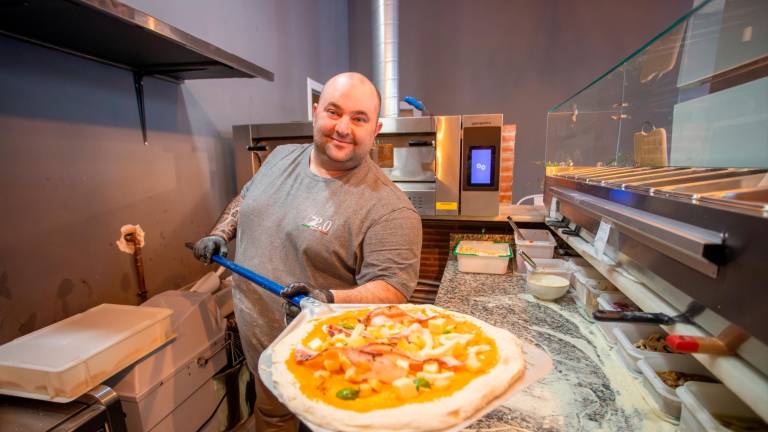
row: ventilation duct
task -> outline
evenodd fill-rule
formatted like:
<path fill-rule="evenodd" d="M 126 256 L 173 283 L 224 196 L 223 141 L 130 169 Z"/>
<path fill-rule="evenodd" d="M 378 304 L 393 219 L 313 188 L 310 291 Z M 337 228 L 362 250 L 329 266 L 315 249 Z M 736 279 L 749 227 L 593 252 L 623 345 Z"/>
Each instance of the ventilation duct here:
<path fill-rule="evenodd" d="M 374 83 L 381 93 L 382 100 L 381 115 L 385 117 L 397 117 L 399 113 L 398 80 L 398 0 L 372 0 L 373 46 L 373 77 Z"/>

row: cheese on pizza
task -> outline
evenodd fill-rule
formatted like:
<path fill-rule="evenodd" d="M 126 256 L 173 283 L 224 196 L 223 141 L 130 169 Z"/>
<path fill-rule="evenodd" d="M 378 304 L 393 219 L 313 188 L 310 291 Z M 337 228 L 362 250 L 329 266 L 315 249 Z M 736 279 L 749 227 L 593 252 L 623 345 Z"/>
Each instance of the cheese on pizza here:
<path fill-rule="evenodd" d="M 326 316 L 308 322 L 290 347 L 282 346 L 283 355 L 274 356 L 277 375 L 286 370 L 293 378 L 288 381 L 298 385 L 301 397 L 286 384 L 287 380 L 276 377 L 275 382 L 281 392 L 289 394 L 288 408 L 300 410 L 310 404 L 323 404 L 365 417 L 365 413 L 392 410 L 417 404 L 434 405 L 461 393 L 470 383 L 492 371 L 498 373 L 498 382 L 472 392 L 478 400 L 487 401 L 504 391 L 522 372 L 523 365 L 519 342 L 506 331 L 493 327 L 465 315 L 453 313 L 434 306 L 394 305 L 375 308 L 364 308 Z M 474 403 L 474 410 L 463 412 L 451 420 L 454 424 L 483 406 Z M 507 334 L 501 338 L 506 355 L 502 357 L 497 339 L 501 332 Z M 515 360 L 511 369 L 509 353 L 511 345 Z M 292 407 L 292 400 L 301 399 L 301 403 Z M 461 398 L 474 397 L 465 393 Z M 412 430 L 432 430 L 418 427 Z M 384 422 L 390 427 L 398 426 Z"/>

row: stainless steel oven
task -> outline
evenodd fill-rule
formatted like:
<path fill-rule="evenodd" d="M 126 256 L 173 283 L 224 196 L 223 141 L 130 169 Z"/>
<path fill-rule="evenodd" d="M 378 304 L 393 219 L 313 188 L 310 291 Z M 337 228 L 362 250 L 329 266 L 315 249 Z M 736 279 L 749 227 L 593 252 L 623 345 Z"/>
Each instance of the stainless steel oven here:
<path fill-rule="evenodd" d="M 381 118 L 383 126 L 372 147 L 370 156 L 382 170 L 408 197 L 421 215 L 441 215 L 496 216 L 499 208 L 499 169 L 502 115 L 490 115 Z M 292 143 L 312 143 L 312 122 L 295 122 L 293 123 L 240 125 L 233 126 L 238 186 L 242 186 L 258 169 L 271 150 L 278 145 Z"/>

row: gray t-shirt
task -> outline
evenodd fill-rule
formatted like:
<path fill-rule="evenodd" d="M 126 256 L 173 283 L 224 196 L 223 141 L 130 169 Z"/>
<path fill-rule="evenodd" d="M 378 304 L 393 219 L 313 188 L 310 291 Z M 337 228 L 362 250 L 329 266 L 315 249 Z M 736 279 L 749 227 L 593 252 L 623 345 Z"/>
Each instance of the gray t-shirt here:
<path fill-rule="evenodd" d="M 283 285 L 295 282 L 302 282 L 329 289 L 351 289 L 371 281 L 386 281 L 409 299 L 417 283 L 421 244 L 421 220 L 408 199 L 369 158 L 353 170 L 339 177 L 325 178 L 313 174 L 308 166 L 313 144 L 299 145 L 281 145 L 272 152 L 258 172 L 243 189 L 237 232 L 237 253 L 236 262 Z M 249 351 L 264 349 L 284 329 L 282 299 L 241 278 L 236 278 L 235 301 L 237 318 L 241 333 Z"/>

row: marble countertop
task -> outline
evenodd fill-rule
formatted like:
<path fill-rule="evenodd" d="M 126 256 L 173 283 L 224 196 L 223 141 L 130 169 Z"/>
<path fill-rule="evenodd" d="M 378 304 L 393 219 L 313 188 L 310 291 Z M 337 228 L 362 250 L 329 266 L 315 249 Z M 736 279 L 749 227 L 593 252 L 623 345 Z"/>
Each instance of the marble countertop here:
<path fill-rule="evenodd" d="M 525 291 L 525 278 L 510 272 L 504 275 L 459 273 L 455 259 L 450 259 L 447 263 L 436 299 L 436 305 L 471 315 L 508 330 L 523 340 L 535 345 L 548 353 L 553 360 L 554 368 L 550 374 L 518 393 L 500 407 L 494 410 L 465 430 L 472 431 L 574 431 L 585 430 L 628 431 L 632 430 L 671 431 L 676 427 L 656 416 L 639 378 L 635 378 L 623 365 L 596 325 L 586 320 L 580 313 L 571 293 L 553 302 L 540 301 Z"/>

